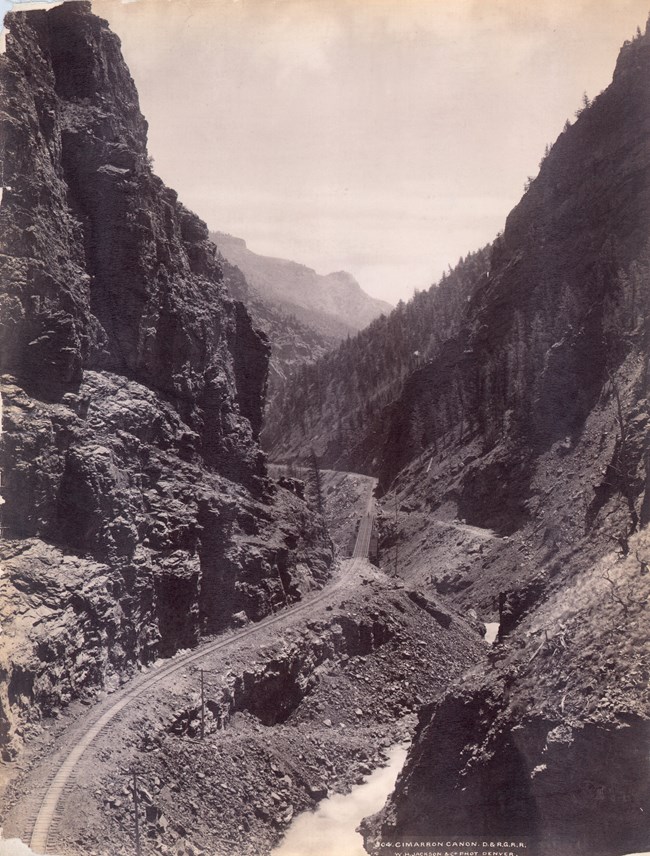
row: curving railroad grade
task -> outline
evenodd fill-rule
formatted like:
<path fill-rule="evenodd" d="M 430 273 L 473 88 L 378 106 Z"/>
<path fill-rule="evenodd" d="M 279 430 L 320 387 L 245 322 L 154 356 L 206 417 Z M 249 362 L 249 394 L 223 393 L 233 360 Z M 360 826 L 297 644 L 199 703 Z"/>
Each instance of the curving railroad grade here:
<path fill-rule="evenodd" d="M 85 752 L 102 732 L 118 723 L 120 713 L 134 700 L 155 689 L 156 685 L 178 671 L 214 652 L 226 649 L 245 638 L 258 633 L 272 625 L 280 623 L 300 613 L 311 611 L 316 604 L 330 596 L 333 591 L 344 586 L 347 580 L 359 570 L 359 564 L 367 558 L 375 516 L 373 491 L 377 480 L 367 477 L 368 499 L 365 513 L 360 522 L 352 558 L 344 563 L 343 572 L 324 589 L 297 604 L 259 622 L 253 626 L 230 635 L 226 638 L 207 643 L 189 653 L 177 657 L 131 687 L 118 691 L 111 699 L 110 706 L 89 716 L 83 730 L 63 759 L 50 774 L 47 787 L 28 835 L 32 849 L 37 855 L 56 852 L 57 821 L 66 791 L 74 779 L 76 768 Z"/>

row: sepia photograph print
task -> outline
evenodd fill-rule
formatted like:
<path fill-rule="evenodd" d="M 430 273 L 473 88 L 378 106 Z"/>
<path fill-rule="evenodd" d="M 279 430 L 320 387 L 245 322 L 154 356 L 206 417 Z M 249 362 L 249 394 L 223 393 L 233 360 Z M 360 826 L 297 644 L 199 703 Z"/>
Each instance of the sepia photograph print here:
<path fill-rule="evenodd" d="M 650 856 L 650 6 L 642 0 L 0 0 L 0 856 Z"/>

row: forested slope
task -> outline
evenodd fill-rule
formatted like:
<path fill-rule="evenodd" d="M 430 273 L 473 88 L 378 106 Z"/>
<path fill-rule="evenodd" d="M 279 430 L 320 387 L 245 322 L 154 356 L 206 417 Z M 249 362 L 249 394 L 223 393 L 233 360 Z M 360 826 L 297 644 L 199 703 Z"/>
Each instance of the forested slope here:
<path fill-rule="evenodd" d="M 300 366 L 278 390 L 269 410 L 262 441 L 278 459 L 306 456 L 313 445 L 327 466 L 370 472 L 378 465 L 378 453 L 384 442 L 388 425 L 386 409 L 400 393 L 406 377 L 416 368 L 440 353 L 445 343 L 459 333 L 467 301 L 477 285 L 486 280 L 490 254 L 489 247 L 469 255 L 430 289 L 417 293 L 408 303 L 400 302 L 392 314 L 381 316 L 356 335 L 348 337 L 338 348 L 311 365 Z"/>

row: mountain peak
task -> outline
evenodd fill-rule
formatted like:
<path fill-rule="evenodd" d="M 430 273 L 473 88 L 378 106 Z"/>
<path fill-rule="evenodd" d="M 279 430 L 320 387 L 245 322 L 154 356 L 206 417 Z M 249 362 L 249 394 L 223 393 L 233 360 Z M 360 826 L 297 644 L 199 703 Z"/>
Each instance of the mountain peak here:
<path fill-rule="evenodd" d="M 248 249 L 246 241 L 229 233 L 221 232 L 218 231 L 211 234 L 212 240 L 219 245 L 229 243 L 240 247 L 244 249 Z"/>
<path fill-rule="evenodd" d="M 643 33 L 639 27 L 636 34 L 633 39 L 625 42 L 621 48 L 614 73 L 613 79 L 616 81 L 621 77 L 630 74 L 638 73 L 641 68 L 650 66 L 650 15 Z"/>
<path fill-rule="evenodd" d="M 340 339 L 366 326 L 381 314 L 392 310 L 390 304 L 372 297 L 365 292 L 355 278 L 348 271 L 341 270 L 325 275 L 319 274 L 311 268 L 295 261 L 260 255 L 251 251 L 243 240 L 221 232 L 213 232 L 212 237 L 222 255 L 232 264 L 237 266 L 263 299 L 278 306 L 326 336 L 333 336 Z"/>
<path fill-rule="evenodd" d="M 356 290 L 357 289 L 363 291 L 362 287 L 354 276 L 346 270 L 339 270 L 327 274 L 326 279 L 345 284 Z"/>

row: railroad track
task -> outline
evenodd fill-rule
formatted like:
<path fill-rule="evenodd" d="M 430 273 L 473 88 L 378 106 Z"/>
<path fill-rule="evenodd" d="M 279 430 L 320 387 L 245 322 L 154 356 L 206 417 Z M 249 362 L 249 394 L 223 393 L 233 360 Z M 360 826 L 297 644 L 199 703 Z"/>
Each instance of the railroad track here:
<path fill-rule="evenodd" d="M 31 849 L 38 854 L 46 854 L 55 848 L 58 821 L 61 813 L 63 797 L 74 781 L 75 769 L 84 754 L 101 732 L 118 722 L 120 713 L 132 702 L 156 686 L 159 682 L 203 657 L 224 649 L 273 625 L 311 609 L 345 584 L 347 575 L 341 574 L 335 582 L 314 596 L 282 611 L 228 637 L 204 645 L 199 649 L 176 658 L 141 681 L 135 687 L 121 691 L 111 705 L 93 720 L 50 777 L 36 816 L 28 831 Z M 374 501 L 371 489 L 366 512 L 360 523 L 352 558 L 348 570 L 348 575 L 358 571 L 358 563 L 367 557 L 374 518 Z"/>
<path fill-rule="evenodd" d="M 371 538 L 375 515 L 375 502 L 373 494 L 376 480 L 373 480 L 373 490 L 370 491 L 365 515 L 361 519 L 354 548 L 352 555 L 352 559 L 361 558 L 367 558 L 369 551 Z"/>

